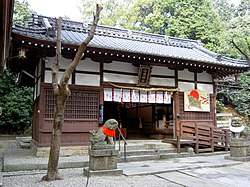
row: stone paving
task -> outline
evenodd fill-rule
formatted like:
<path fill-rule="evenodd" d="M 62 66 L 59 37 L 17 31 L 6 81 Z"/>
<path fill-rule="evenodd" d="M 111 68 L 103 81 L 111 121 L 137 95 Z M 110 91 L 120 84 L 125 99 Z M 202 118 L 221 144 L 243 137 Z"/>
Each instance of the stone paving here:
<path fill-rule="evenodd" d="M 38 158 L 31 156 L 29 150 L 15 148 L 15 144 L 10 144 L 14 142 L 8 142 L 10 146 L 4 157 L 4 168 L 6 169 L 10 164 L 14 167 L 24 168 L 22 171 L 2 171 L 3 178 L 2 183 L 2 187 L 58 187 L 56 186 L 79 187 L 86 186 L 87 182 L 89 187 L 97 187 L 101 186 L 106 187 L 135 187 L 139 186 L 148 187 L 175 187 L 183 186 L 198 187 L 202 186 L 213 187 L 224 187 L 228 186 L 233 187 L 241 186 L 246 187 L 250 186 L 250 162 L 243 162 L 224 159 L 230 153 L 218 154 L 204 154 L 201 156 L 188 157 L 182 158 L 176 158 L 164 160 L 157 160 L 138 162 L 118 163 L 118 168 L 123 170 L 123 175 L 117 176 L 93 176 L 88 179 L 87 176 L 83 176 L 83 169 L 87 165 L 78 165 L 84 162 L 84 158 L 87 163 L 87 157 L 74 156 L 76 157 L 59 158 L 61 163 L 68 164 L 68 168 L 59 170 L 63 180 L 48 182 L 41 181 L 41 179 L 46 173 L 46 169 L 25 170 L 25 167 L 30 167 L 30 165 L 36 166 L 42 163 L 46 166 L 48 159 L 46 158 Z"/>

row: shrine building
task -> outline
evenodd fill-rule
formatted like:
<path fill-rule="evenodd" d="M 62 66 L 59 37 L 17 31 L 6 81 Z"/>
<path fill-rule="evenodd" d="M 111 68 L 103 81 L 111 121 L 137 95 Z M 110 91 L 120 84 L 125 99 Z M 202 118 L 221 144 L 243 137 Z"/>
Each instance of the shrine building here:
<path fill-rule="evenodd" d="M 186 133 L 181 130 L 187 126 L 192 127 L 199 126 L 212 127 L 216 126 L 216 79 L 230 75 L 242 73 L 250 68 L 246 60 L 240 60 L 227 57 L 208 50 L 198 41 L 136 31 L 98 25 L 93 39 L 87 47 L 81 60 L 71 77 L 69 83 L 71 94 L 66 104 L 61 146 L 68 148 L 77 147 L 81 149 L 89 144 L 89 130 L 97 130 L 105 121 L 112 118 L 117 120 L 125 138 L 130 139 L 176 139 Z M 54 112 L 54 99 L 52 85 L 51 69 L 55 60 L 56 50 L 56 18 L 34 15 L 27 27 L 16 25 L 12 26 L 10 56 L 7 66 L 13 71 L 19 73 L 21 83 L 34 87 L 34 95 L 32 129 L 32 147 L 36 152 L 50 146 L 50 141 Z M 80 44 L 86 37 L 91 25 L 73 21 L 63 20 L 62 29 L 62 62 L 59 72 L 59 78 L 73 59 Z"/>

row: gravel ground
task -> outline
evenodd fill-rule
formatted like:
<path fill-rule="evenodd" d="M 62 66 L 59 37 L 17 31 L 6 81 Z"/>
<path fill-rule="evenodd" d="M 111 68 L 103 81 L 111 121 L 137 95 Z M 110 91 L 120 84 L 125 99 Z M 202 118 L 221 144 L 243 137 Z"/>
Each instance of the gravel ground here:
<path fill-rule="evenodd" d="M 192 186 L 198 187 L 203 186 L 215 187 L 219 186 L 236 187 L 240 186 L 244 187 L 248 187 L 250 183 L 249 170 L 250 172 L 250 162 L 246 162 L 238 165 L 223 167 L 201 168 L 185 170 L 164 173 L 160 174 L 142 175 L 124 176 L 126 175 L 116 176 L 93 176 L 89 178 L 88 187 L 158 187 L 177 187 L 190 186 L 189 184 L 193 184 Z M 59 170 L 63 180 L 51 181 L 52 182 L 41 181 L 41 178 L 46 174 L 45 170 L 24 171 L 12 172 L 3 172 L 3 187 L 85 187 L 87 182 L 87 177 L 83 175 L 83 168 L 76 168 L 74 169 L 63 169 Z M 176 178 L 177 176 L 173 178 L 169 177 L 177 174 L 182 178 Z M 197 180 L 202 181 L 197 184 L 196 185 Z M 176 181 L 175 178 L 180 180 L 181 181 Z"/>
<path fill-rule="evenodd" d="M 83 175 L 83 169 L 60 169 L 60 174 L 63 178 L 63 180 L 59 180 L 50 182 L 41 181 L 41 178 L 45 175 L 46 171 L 40 171 L 18 172 L 7 172 L 3 173 L 4 177 L 4 182 L 3 187 L 60 187 L 58 186 L 65 187 L 85 187 L 87 182 L 87 177 Z M 154 175 L 132 176 L 128 176 L 130 177 L 124 175 L 120 176 L 93 176 L 89 178 L 88 187 L 100 187 L 98 186 L 107 187 L 136 187 L 140 186 L 145 187 L 180 187 L 180 185 L 175 184 L 163 178 L 160 178 Z"/>
<path fill-rule="evenodd" d="M 158 165 L 154 162 L 140 163 L 137 165 L 137 173 L 134 175 L 129 175 L 129 170 L 127 171 L 127 175 L 115 176 L 93 176 L 89 178 L 88 187 L 169 187 L 179 187 L 187 186 L 198 187 L 202 186 L 207 187 L 218 187 L 216 186 L 225 187 L 239 187 L 237 186 L 249 187 L 250 181 L 249 170 L 250 172 L 250 162 L 232 164 L 234 161 L 225 160 L 223 155 L 215 155 L 211 156 L 206 156 L 187 158 L 181 158 L 164 161 L 159 161 Z M 46 170 L 19 171 L 13 172 L 3 172 L 3 187 L 85 187 L 87 182 L 87 177 L 83 175 L 83 168 L 64 169 L 60 169 L 59 172 L 63 180 L 51 181 L 52 182 L 41 181 L 42 177 L 46 174 Z M 17 149 L 16 144 L 12 142 L 8 142 L 8 149 L 10 150 L 5 152 L 5 162 L 10 163 L 16 167 L 15 163 L 27 164 L 41 163 L 45 162 L 47 165 L 47 160 L 45 159 L 31 157 L 28 150 Z M 138 175 L 139 171 L 143 165 L 147 165 L 152 167 L 146 167 L 149 172 L 153 173 L 152 171 L 156 168 L 163 173 L 156 174 Z M 162 170 L 162 167 L 171 169 L 176 168 L 176 170 L 166 172 Z M 68 157 L 61 160 L 66 162 L 69 158 L 71 162 L 74 157 Z M 133 168 L 135 163 L 131 163 L 125 167 Z M 2 146 L 0 149 L 1 152 L 6 146 Z M 85 160 L 81 156 L 80 160 Z M 194 165 L 198 167 L 190 167 Z M 122 169 L 120 164 L 120 169 Z"/>

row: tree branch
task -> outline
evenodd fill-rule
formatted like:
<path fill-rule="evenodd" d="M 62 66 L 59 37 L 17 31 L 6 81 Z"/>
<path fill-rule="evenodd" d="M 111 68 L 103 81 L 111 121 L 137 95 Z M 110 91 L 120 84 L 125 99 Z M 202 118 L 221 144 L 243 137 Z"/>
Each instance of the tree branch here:
<path fill-rule="evenodd" d="M 247 54 L 242 51 L 239 46 L 235 43 L 233 39 L 232 38 L 232 43 L 235 48 L 246 58 L 249 64 L 250 64 L 250 59 Z"/>
<path fill-rule="evenodd" d="M 54 93 L 56 93 L 58 89 L 58 81 L 57 74 L 60 68 L 61 60 L 61 33 L 62 23 L 62 19 L 63 18 L 59 17 L 57 25 L 57 41 L 56 58 L 52 68 L 52 84 Z"/>
<path fill-rule="evenodd" d="M 96 6 L 96 12 L 94 15 L 93 21 L 89 32 L 87 38 L 83 41 L 79 47 L 77 52 L 72 62 L 67 68 L 64 73 L 60 82 L 60 85 L 64 86 L 68 84 L 68 81 L 71 75 L 76 67 L 83 56 L 84 55 L 84 51 L 91 40 L 93 39 L 94 35 L 99 19 L 101 10 L 104 9 L 98 3 Z"/>

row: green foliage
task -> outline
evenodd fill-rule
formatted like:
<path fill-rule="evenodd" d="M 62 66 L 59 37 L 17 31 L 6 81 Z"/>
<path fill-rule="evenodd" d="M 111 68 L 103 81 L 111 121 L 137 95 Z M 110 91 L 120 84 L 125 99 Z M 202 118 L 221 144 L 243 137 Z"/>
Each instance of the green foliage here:
<path fill-rule="evenodd" d="M 26 87 L 19 87 L 15 83 L 15 76 L 11 73 L 9 71 L 5 71 L 0 77 L 0 106 L 2 109 L 2 114 L 0 117 L 0 132 L 3 133 L 20 133 L 30 126 L 31 122 L 32 111 L 33 93 L 32 88 Z"/>
<path fill-rule="evenodd" d="M 239 84 L 243 87 L 247 89 L 247 87 L 249 91 L 250 85 L 250 71 L 247 72 L 243 73 L 240 75 L 240 77 Z"/>
<path fill-rule="evenodd" d="M 250 75 L 250 71 L 244 73 L 242 73 L 237 83 L 237 85 L 235 81 L 234 86 L 238 87 L 237 89 L 233 87 L 230 87 L 230 83 L 228 86 L 229 86 L 227 90 L 224 91 L 226 92 L 222 92 L 218 95 L 217 102 L 217 111 L 219 111 L 223 105 L 222 106 L 220 102 L 221 102 L 232 105 L 237 112 L 242 115 L 248 118 L 248 122 L 250 119 Z"/>
<path fill-rule="evenodd" d="M 225 106 L 223 102 L 222 101 L 217 99 L 216 102 L 216 109 L 217 113 L 220 113 Z"/>
<path fill-rule="evenodd" d="M 241 0 L 239 7 L 232 7 L 228 4 L 227 4 L 225 0 L 217 0 L 217 3 L 224 6 L 215 6 L 219 16 L 223 22 L 225 29 L 220 35 L 222 38 L 222 43 L 220 43 L 221 48 L 221 52 L 230 56 L 238 58 L 245 58 L 249 60 L 250 58 L 250 13 L 249 9 L 250 5 L 250 0 Z M 240 79 L 238 85 L 243 89 L 236 89 L 230 88 L 230 90 L 222 95 L 229 100 L 231 104 L 235 107 L 235 109 L 238 113 L 242 114 L 250 119 L 250 89 L 249 91 L 250 83 L 250 71 L 240 74 Z"/>
<path fill-rule="evenodd" d="M 227 24 L 228 29 L 229 37 L 237 46 L 240 50 L 242 54 L 246 58 L 250 58 L 250 13 L 249 15 L 239 16 L 234 18 L 230 20 L 228 26 Z"/>
<path fill-rule="evenodd" d="M 218 32 L 219 24 L 215 22 L 216 16 L 212 10 L 211 4 L 207 0 L 203 1 L 198 0 L 186 1 L 179 1 L 175 1 L 175 8 L 173 16 L 169 20 L 168 27 L 165 31 L 167 35 L 198 40 L 205 44 L 206 48 L 211 49 L 209 50 L 217 51 L 217 42 L 219 38 L 214 33 Z"/>
<path fill-rule="evenodd" d="M 127 29 L 138 30 L 158 34 L 183 38 L 198 40 L 205 44 L 206 48 L 215 52 L 223 54 L 231 57 L 240 58 L 249 56 L 250 30 L 249 14 L 250 0 L 241 0 L 241 3 L 237 6 L 230 4 L 228 0 L 184 0 L 163 0 L 126 0 L 121 2 L 120 0 L 101 0 L 100 2 L 104 8 L 101 14 L 100 24 L 121 27 Z M 82 10 L 83 17 L 88 21 L 92 19 L 92 12 L 95 4 L 93 0 L 89 1 L 82 0 L 84 8 Z M 238 46 L 238 50 L 235 46 L 232 41 Z"/>
<path fill-rule="evenodd" d="M 249 9 L 250 5 L 250 0 L 241 0 L 241 3 L 236 7 L 232 5 L 226 0 L 214 0 L 214 7 L 216 12 L 218 16 L 222 22 L 222 29 L 220 33 L 214 33 L 219 34 L 220 40 L 218 41 L 220 48 L 218 52 L 232 57 L 239 58 L 245 58 L 249 59 L 250 51 L 249 53 L 250 45 L 249 47 L 250 41 L 250 21 L 249 23 L 250 17 L 250 13 Z"/>
<path fill-rule="evenodd" d="M 241 90 L 241 91 L 234 92 L 234 93 L 229 95 L 229 99 L 230 98 L 232 103 L 235 107 L 236 111 L 241 114 L 248 116 L 249 119 L 250 117 L 250 93 L 249 89 L 248 91 Z"/>
<path fill-rule="evenodd" d="M 124 1 L 116 0 L 100 0 L 99 2 L 103 7 L 103 11 L 102 9 L 101 14 L 99 24 L 103 25 L 114 26 L 118 26 L 123 19 L 124 21 L 124 16 L 127 12 L 128 11 L 128 7 L 130 7 L 134 0 L 128 0 Z M 83 16 L 83 22 L 88 23 L 93 20 L 93 10 L 95 10 L 95 1 L 93 0 L 85 1 L 87 0 L 82 0 L 82 2 L 83 8 L 79 10 Z"/>
<path fill-rule="evenodd" d="M 236 110 L 240 113 L 245 115 L 250 119 L 250 83 L 250 71 L 247 72 L 243 73 L 240 76 L 239 85 L 244 88 L 243 89 L 239 91 L 236 92 L 236 94 L 230 94 L 230 98 L 231 100 L 235 107 L 236 105 Z"/>
<path fill-rule="evenodd" d="M 15 78 L 13 74 L 8 71 L 6 71 L 1 75 L 0 76 L 0 103 L 1 103 L 4 96 L 12 91 L 15 87 Z"/>
<path fill-rule="evenodd" d="M 28 20 L 30 19 L 32 14 L 32 10 L 29 8 L 29 4 L 27 0 L 15 0 L 14 11 L 13 17 L 13 21 L 17 24 L 24 26 L 27 25 Z"/>
<path fill-rule="evenodd" d="M 217 33 L 224 33 L 225 28 L 215 11 L 210 0 L 206 0 L 202 1 L 198 0 L 191 0 L 187 1 L 179 0 L 164 0 L 166 1 L 158 0 L 128 0 L 122 2 L 118 0 L 101 0 L 104 7 L 101 18 L 100 23 L 105 25 L 121 27 L 127 29 L 138 30 L 157 34 L 161 34 L 169 36 L 199 40 L 204 43 L 207 48 L 216 52 L 220 50 L 220 35 Z M 85 18 L 91 19 L 87 16 L 92 14 L 87 10 L 93 10 L 89 8 L 91 3 L 88 1 L 84 1 L 85 7 L 83 10 Z"/>
<path fill-rule="evenodd" d="M 226 22 L 232 19 L 235 13 L 236 9 L 234 5 L 229 3 L 229 1 L 227 0 L 214 0 L 213 5 L 215 10 L 223 22 Z"/>
<path fill-rule="evenodd" d="M 241 0 L 241 1 L 238 7 L 237 8 L 236 16 L 240 16 L 249 15 L 250 13 L 250 0 Z"/>

